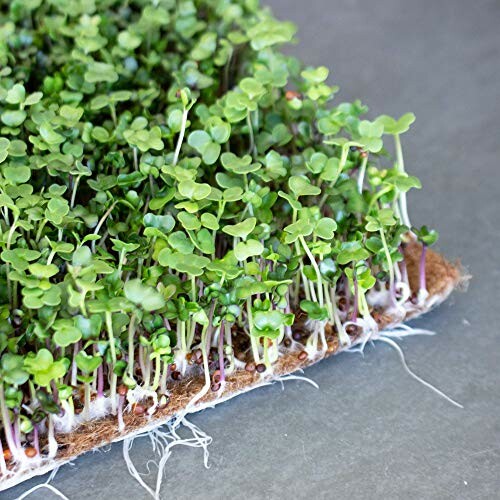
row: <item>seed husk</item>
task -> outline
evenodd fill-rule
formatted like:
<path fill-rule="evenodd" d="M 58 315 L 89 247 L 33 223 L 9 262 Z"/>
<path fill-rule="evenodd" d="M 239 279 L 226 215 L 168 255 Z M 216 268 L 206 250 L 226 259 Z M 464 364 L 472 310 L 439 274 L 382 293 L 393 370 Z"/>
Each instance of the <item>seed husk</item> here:
<path fill-rule="evenodd" d="M 126 395 L 128 391 L 128 387 L 126 385 L 122 384 L 120 385 L 119 385 L 117 389 L 117 393 L 121 396 L 125 396 Z"/>
<path fill-rule="evenodd" d="M 254 362 L 247 362 L 245 366 L 245 370 L 248 372 L 254 372 L 256 370 L 256 366 Z"/>
<path fill-rule="evenodd" d="M 138 404 L 138 403 L 134 405 L 133 409 L 133 413 L 138 416 L 141 416 L 145 414 L 146 412 L 146 411 L 145 407 L 141 404 Z"/>
<path fill-rule="evenodd" d="M 256 365 L 256 370 L 258 373 L 262 373 L 266 371 L 266 367 L 265 364 L 261 363 L 260 363 Z"/>
<path fill-rule="evenodd" d="M 221 373 L 220 370 L 217 370 L 213 373 L 212 378 L 212 382 L 215 384 L 219 383 L 221 377 Z"/>
<path fill-rule="evenodd" d="M 353 324 L 346 326 L 346 333 L 349 335 L 356 335 L 358 332 L 358 327 L 355 325 L 351 325 Z"/>

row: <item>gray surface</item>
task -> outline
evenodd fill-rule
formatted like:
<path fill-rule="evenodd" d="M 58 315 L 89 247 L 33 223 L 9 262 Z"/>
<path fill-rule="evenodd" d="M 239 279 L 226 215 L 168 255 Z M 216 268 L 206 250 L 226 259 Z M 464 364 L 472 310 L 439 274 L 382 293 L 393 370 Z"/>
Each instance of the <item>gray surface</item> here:
<path fill-rule="evenodd" d="M 499 1 L 418 0 L 271 0 L 277 16 L 298 22 L 301 44 L 291 50 L 312 64 L 324 64 L 332 68 L 335 82 L 341 85 L 340 99 L 362 98 L 374 112 L 398 115 L 412 109 L 418 120 L 404 142 L 408 169 L 422 179 L 424 190 L 409 197 L 414 224 L 427 223 L 440 229 L 439 249 L 451 257 L 460 257 L 474 277 L 466 294 L 456 293 L 449 302 L 416 323 L 439 332 L 435 338 L 417 337 L 403 341 L 409 363 L 420 373 L 465 404 L 464 411 L 451 406 L 404 374 L 396 354 L 384 345 L 368 348 L 364 357 L 343 354 L 309 369 L 306 374 L 320 384 L 319 392 L 302 382 L 288 382 L 283 392 L 279 385 L 263 388 L 191 418 L 213 437 L 209 471 L 203 468 L 201 450 L 177 448 L 167 466 L 162 499 L 279 499 L 283 498 L 390 499 L 498 499 L 500 488 L 500 351 L 498 347 L 500 257 L 499 205 L 500 154 L 500 5 Z M 119 445 L 107 452 L 88 455 L 61 470 L 53 483 L 71 499 L 147 498 L 144 492 L 126 472 Z M 145 439 L 140 439 L 131 454 L 139 464 L 152 455 Z M 17 497 L 38 479 L 1 495 L 5 500 Z M 48 491 L 29 498 L 52 498 Z"/>

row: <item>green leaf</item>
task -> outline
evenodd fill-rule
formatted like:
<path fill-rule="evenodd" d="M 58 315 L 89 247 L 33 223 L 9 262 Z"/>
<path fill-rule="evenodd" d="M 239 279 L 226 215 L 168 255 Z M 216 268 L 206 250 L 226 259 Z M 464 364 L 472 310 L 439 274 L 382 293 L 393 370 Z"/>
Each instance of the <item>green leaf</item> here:
<path fill-rule="evenodd" d="M 179 193 L 183 196 L 189 199 L 196 200 L 201 200 L 206 198 L 211 193 L 211 188 L 209 184 L 203 183 L 197 183 L 191 180 L 186 180 L 180 182 L 178 186 Z"/>
<path fill-rule="evenodd" d="M 187 212 L 180 212 L 177 216 L 178 219 L 186 230 L 196 230 L 200 229 L 201 225 L 201 223 L 199 219 L 194 215 Z"/>
<path fill-rule="evenodd" d="M 146 311 L 151 311 L 160 309 L 165 306 L 165 301 L 162 295 L 153 287 L 143 284 L 140 279 L 133 279 L 126 282 L 124 286 L 124 291 L 125 297 L 137 306 L 140 307 Z"/>
<path fill-rule="evenodd" d="M 221 229 L 223 232 L 230 235 L 234 237 L 239 237 L 245 240 L 249 234 L 253 231 L 256 225 L 257 219 L 254 217 L 250 217 L 244 221 L 234 225 L 227 225 Z"/>
<path fill-rule="evenodd" d="M 52 277 L 56 275 L 59 271 L 58 267 L 54 264 L 50 264 L 46 265 L 38 263 L 30 264 L 28 268 L 30 273 L 39 278 L 43 278 L 47 279 Z"/>
<path fill-rule="evenodd" d="M 156 228 L 160 230 L 164 233 L 169 233 L 173 229 L 175 225 L 175 221 L 173 217 L 169 214 L 165 215 L 155 215 L 151 213 L 146 213 L 143 219 L 143 223 L 146 228 L 151 227 Z"/>
<path fill-rule="evenodd" d="M 275 339 L 280 335 L 281 329 L 285 324 L 285 315 L 281 311 L 275 310 L 268 311 L 257 311 L 253 316 L 253 327 L 251 331 L 251 335 L 258 337 L 264 337 L 272 339 Z"/>
<path fill-rule="evenodd" d="M 219 224 L 217 218 L 212 214 L 208 212 L 201 214 L 201 222 L 203 226 L 209 229 L 214 231 L 219 229 Z"/>
<path fill-rule="evenodd" d="M 2 113 L 0 117 L 2 122 L 9 127 L 15 128 L 21 125 L 25 120 L 27 115 L 24 110 L 7 110 Z"/>
<path fill-rule="evenodd" d="M 195 130 L 189 134 L 188 139 L 188 144 L 195 149 L 201 154 L 202 154 L 208 144 L 211 143 L 211 138 L 209 134 L 203 130 Z"/>
<path fill-rule="evenodd" d="M 314 230 L 314 234 L 320 238 L 327 240 L 333 239 L 334 231 L 338 228 L 336 223 L 332 218 L 322 217 L 318 222 Z"/>
<path fill-rule="evenodd" d="M 297 28 L 291 22 L 280 22 L 272 19 L 268 19 L 257 23 L 254 26 L 247 30 L 247 36 L 250 38 L 252 47 L 255 51 L 259 51 L 265 48 L 276 44 L 290 42 L 293 38 Z"/>
<path fill-rule="evenodd" d="M 15 84 L 7 93 L 5 101 L 10 104 L 20 104 L 24 102 L 26 95 L 25 87 L 21 84 Z"/>
<path fill-rule="evenodd" d="M 293 176 L 289 178 L 288 184 L 291 190 L 297 197 L 302 196 L 316 196 L 322 193 L 319 187 L 312 185 L 308 179 L 304 177 L 300 176 Z"/>
<path fill-rule="evenodd" d="M 254 78 L 247 77 L 241 80 L 238 86 L 247 94 L 249 98 L 253 100 L 260 97 L 266 93 L 266 89 L 259 81 Z"/>
<path fill-rule="evenodd" d="M 381 115 L 376 121 L 380 123 L 383 127 L 385 133 L 393 135 L 400 134 L 405 132 L 409 129 L 411 124 L 415 121 L 415 115 L 412 113 L 407 113 L 397 120 L 387 115 Z"/>
<path fill-rule="evenodd" d="M 77 342 L 82 338 L 82 334 L 80 330 L 75 326 L 71 320 L 66 320 L 62 319 L 56 321 L 53 326 L 55 333 L 53 337 L 54 342 L 60 347 L 66 347 Z"/>
<path fill-rule="evenodd" d="M 87 354 L 84 350 L 79 351 L 75 359 L 77 366 L 81 371 L 87 374 L 93 373 L 102 363 L 102 357 L 98 356 L 94 356 Z"/>
<path fill-rule="evenodd" d="M 237 157 L 234 153 L 226 152 L 221 155 L 221 161 L 224 168 L 235 173 L 240 174 L 247 174 L 255 171 L 260 168 L 260 163 L 252 163 L 252 158 L 250 155 L 246 155 L 241 158 Z"/>
<path fill-rule="evenodd" d="M 92 253 L 89 247 L 85 246 L 80 246 L 82 247 L 77 248 L 72 258 L 72 265 L 81 267 L 88 266 L 92 263 Z"/>
<path fill-rule="evenodd" d="M 87 65 L 87 70 L 84 75 L 85 80 L 90 83 L 99 83 L 103 82 L 112 83 L 116 82 L 118 79 L 118 75 L 113 65 L 111 64 L 93 61 Z"/>
<path fill-rule="evenodd" d="M 342 242 L 339 253 L 337 257 L 338 264 L 344 265 L 353 262 L 364 260 L 368 258 L 370 254 L 363 246 L 359 241 L 353 241 L 349 242 Z"/>
<path fill-rule="evenodd" d="M 301 76 L 310 83 L 315 84 L 319 84 L 324 82 L 328 78 L 329 72 L 328 68 L 323 66 L 319 66 L 321 67 L 307 69 L 301 72 Z"/>
<path fill-rule="evenodd" d="M 210 259 L 195 254 L 187 255 L 179 253 L 169 253 L 162 251 L 159 256 L 159 261 L 161 265 L 177 270 L 179 272 L 186 273 L 192 276 L 199 276 L 203 273 L 206 266 L 210 263 Z"/>
<path fill-rule="evenodd" d="M 177 231 L 168 236 L 168 242 L 172 247 L 175 250 L 181 253 L 186 254 L 191 254 L 194 248 L 194 246 L 190 239 L 187 237 L 185 233 L 181 231 Z"/>
<path fill-rule="evenodd" d="M 6 180 L 13 184 L 20 184 L 28 182 L 31 176 L 31 169 L 27 166 L 6 166 L 2 168 L 2 172 Z"/>
<path fill-rule="evenodd" d="M 261 255 L 264 250 L 264 247 L 259 241 L 250 239 L 250 240 L 238 243 L 234 249 L 234 253 L 236 257 L 239 261 L 244 261 L 249 258 L 253 256 Z"/>
<path fill-rule="evenodd" d="M 302 300 L 300 303 L 300 309 L 306 312 L 310 319 L 322 321 L 328 319 L 328 312 L 326 308 L 320 306 L 316 303 L 308 300 Z"/>

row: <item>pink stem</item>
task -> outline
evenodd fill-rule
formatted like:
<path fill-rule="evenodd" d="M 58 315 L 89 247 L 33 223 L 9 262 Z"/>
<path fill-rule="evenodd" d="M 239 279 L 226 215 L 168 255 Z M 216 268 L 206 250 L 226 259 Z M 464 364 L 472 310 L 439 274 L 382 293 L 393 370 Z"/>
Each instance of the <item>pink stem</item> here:
<path fill-rule="evenodd" d="M 219 334 L 219 344 L 218 348 L 219 360 L 220 380 L 219 380 L 221 383 L 225 381 L 224 358 L 224 324 L 222 321 L 221 324 Z"/>
<path fill-rule="evenodd" d="M 426 254 L 427 246 L 424 244 L 422 244 L 422 249 L 420 261 L 420 280 L 419 284 L 420 290 L 426 290 Z"/>

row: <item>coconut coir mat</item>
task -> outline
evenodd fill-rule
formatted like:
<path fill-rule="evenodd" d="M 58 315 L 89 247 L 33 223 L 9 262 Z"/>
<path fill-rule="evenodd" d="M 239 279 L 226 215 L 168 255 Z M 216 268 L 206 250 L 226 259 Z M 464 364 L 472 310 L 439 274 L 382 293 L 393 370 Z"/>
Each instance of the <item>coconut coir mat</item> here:
<path fill-rule="evenodd" d="M 123 418 L 125 425 L 123 432 L 118 431 L 117 417 L 111 416 L 83 423 L 70 433 L 55 435 L 60 448 L 55 459 L 43 459 L 31 468 L 15 472 L 11 477 L 0 478 L 0 492 L 35 476 L 44 474 L 57 467 L 73 460 L 79 455 L 111 443 L 136 435 L 159 426 L 183 413 L 189 403 L 203 387 L 204 383 L 203 375 L 184 379 L 174 384 L 170 389 L 170 398 L 168 406 L 158 410 L 151 416 L 140 416 L 125 411 Z M 302 359 L 298 350 L 283 353 L 273 366 L 273 373 L 269 375 L 239 370 L 227 376 L 223 394 L 209 392 L 188 410 L 190 414 L 227 400 L 273 381 L 281 377 L 303 369 L 343 350 L 336 335 L 327 331 L 328 347 L 325 353 L 319 352 L 315 359 Z M 383 312 L 373 314 L 380 330 L 393 328 L 405 321 L 421 315 L 445 300 L 455 288 L 467 280 L 458 263 L 452 264 L 438 253 L 428 250 L 426 257 L 426 269 L 428 297 L 422 306 L 409 309 L 404 318 L 396 318 Z M 414 242 L 404 248 L 410 286 L 413 294 L 418 290 L 419 266 L 421 247 Z M 364 338 L 351 336 L 352 345 L 362 342 Z"/>

